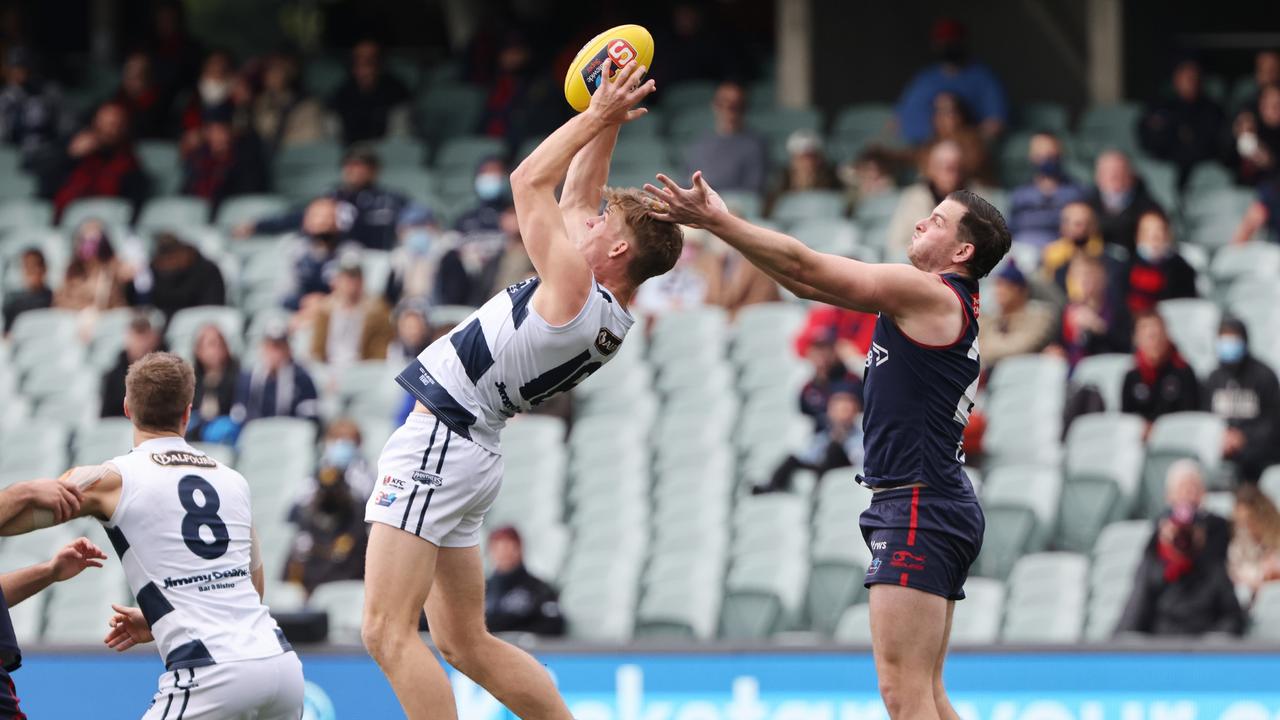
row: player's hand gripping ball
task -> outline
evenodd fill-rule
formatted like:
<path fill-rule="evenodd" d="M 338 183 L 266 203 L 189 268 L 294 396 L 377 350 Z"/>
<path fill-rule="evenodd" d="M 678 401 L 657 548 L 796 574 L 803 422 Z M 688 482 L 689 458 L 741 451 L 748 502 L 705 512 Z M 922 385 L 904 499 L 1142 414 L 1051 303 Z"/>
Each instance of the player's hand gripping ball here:
<path fill-rule="evenodd" d="M 650 32 L 638 25 L 622 25 L 603 32 L 584 45 L 572 62 L 565 77 L 564 90 L 566 99 L 576 111 L 581 112 L 587 109 L 592 95 L 602 82 L 602 67 L 606 59 L 611 60 L 610 78 L 631 63 L 637 62 L 650 69 L 654 52 L 654 43 Z"/>

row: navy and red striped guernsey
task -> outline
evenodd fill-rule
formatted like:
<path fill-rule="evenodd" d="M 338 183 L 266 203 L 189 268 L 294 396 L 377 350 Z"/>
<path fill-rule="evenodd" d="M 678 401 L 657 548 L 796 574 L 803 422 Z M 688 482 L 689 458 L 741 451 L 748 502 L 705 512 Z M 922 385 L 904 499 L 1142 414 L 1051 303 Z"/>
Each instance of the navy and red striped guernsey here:
<path fill-rule="evenodd" d="M 860 481 L 871 488 L 891 488 L 921 483 L 939 495 L 958 500 L 976 500 L 973 489 L 965 473 L 962 440 L 977 389 L 980 366 L 978 342 L 978 283 L 960 274 L 942 274 L 938 278 L 957 295 L 964 322 L 958 337 L 950 345 L 928 346 L 908 337 L 891 319 L 882 314 L 877 320 L 864 375 L 864 471 Z"/>
<path fill-rule="evenodd" d="M 21 666 L 21 655 L 9 613 L 8 602 L 0 590 L 0 717 L 9 720 L 25 720 L 26 716 L 21 713 L 15 688 L 9 673 Z"/>

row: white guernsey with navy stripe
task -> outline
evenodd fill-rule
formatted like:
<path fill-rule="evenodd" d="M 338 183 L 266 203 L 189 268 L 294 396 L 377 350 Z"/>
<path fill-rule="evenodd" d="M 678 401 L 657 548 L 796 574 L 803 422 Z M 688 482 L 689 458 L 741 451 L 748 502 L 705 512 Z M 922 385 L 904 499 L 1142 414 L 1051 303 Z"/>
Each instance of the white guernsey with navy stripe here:
<path fill-rule="evenodd" d="M 291 649 L 253 586 L 250 573 L 251 511 L 249 486 L 242 475 L 188 445 L 181 437 L 150 439 L 126 454 L 109 461 L 123 478 L 119 502 L 112 517 L 104 524 L 139 607 L 148 622 L 168 671 L 274 656 Z"/>
<path fill-rule="evenodd" d="M 593 281 L 593 290 L 578 315 L 565 325 L 551 326 L 533 310 L 531 299 L 541 280 L 535 277 L 518 283 L 497 294 L 445 336 L 430 345 L 398 377 L 396 381 L 428 407 L 450 430 L 494 453 L 499 453 L 499 434 L 508 419 L 576 386 L 614 357 L 635 319 L 606 289 Z"/>

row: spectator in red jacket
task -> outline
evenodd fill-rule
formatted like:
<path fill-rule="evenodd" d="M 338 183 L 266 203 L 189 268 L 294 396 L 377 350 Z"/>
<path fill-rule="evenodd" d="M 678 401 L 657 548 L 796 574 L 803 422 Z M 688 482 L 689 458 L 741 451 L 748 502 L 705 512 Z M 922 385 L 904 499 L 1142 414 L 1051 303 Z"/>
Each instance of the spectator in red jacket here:
<path fill-rule="evenodd" d="M 106 196 L 127 198 L 137 206 L 145 197 L 148 185 L 146 176 L 136 155 L 129 135 L 128 116 L 125 108 L 116 103 L 106 103 L 98 109 L 90 126 L 73 136 L 67 148 L 67 164 L 70 168 L 54 196 L 55 211 L 58 217 L 72 201 L 85 197 Z"/>
<path fill-rule="evenodd" d="M 1122 390 L 1122 412 L 1140 415 L 1146 420 L 1146 433 L 1157 418 L 1168 413 L 1197 410 L 1200 402 L 1200 392 L 1196 376 L 1169 338 L 1164 321 L 1156 312 L 1141 314 L 1135 321 L 1133 339 L 1135 350 L 1135 367 L 1125 375 Z"/>
<path fill-rule="evenodd" d="M 215 212 L 222 201 L 230 196 L 265 192 L 268 188 L 267 169 L 261 144 L 251 129 L 233 130 L 230 108 L 218 107 L 206 111 L 198 143 L 183 152 L 183 193 L 204 198 L 210 201 L 211 211 Z"/>
<path fill-rule="evenodd" d="M 1134 314 L 1153 310 L 1157 302 L 1167 299 L 1197 297 L 1196 271 L 1177 251 L 1174 246 L 1170 225 L 1163 213 L 1153 209 L 1144 213 L 1139 219 L 1136 238 L 1136 254 L 1128 274 L 1127 307 Z"/>
<path fill-rule="evenodd" d="M 827 305 L 814 305 L 807 316 L 805 325 L 797 336 L 795 343 L 795 350 L 798 356 L 807 357 L 812 343 L 819 338 L 834 337 L 838 354 L 843 362 L 861 361 L 866 356 L 871 345 L 876 317 L 875 315 Z"/>

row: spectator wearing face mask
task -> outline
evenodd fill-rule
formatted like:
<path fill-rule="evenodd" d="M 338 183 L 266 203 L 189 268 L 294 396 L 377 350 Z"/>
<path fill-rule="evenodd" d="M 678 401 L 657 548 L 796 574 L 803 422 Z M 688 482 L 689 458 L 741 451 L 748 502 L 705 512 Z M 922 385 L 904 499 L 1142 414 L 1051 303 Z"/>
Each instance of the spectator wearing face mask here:
<path fill-rule="evenodd" d="M 990 139 L 999 135 L 1007 122 L 1008 109 L 1004 90 L 999 80 L 989 67 L 971 59 L 966 28 L 956 20 L 943 18 L 935 22 L 930 33 L 931 46 L 938 62 L 920 71 L 904 89 L 897 106 L 897 118 L 903 137 L 916 146 L 924 142 L 930 137 L 933 102 L 939 93 L 950 92 L 961 98 L 973 112 L 983 137 Z"/>
<path fill-rule="evenodd" d="M 1194 372 L 1182 357 L 1168 336 L 1164 321 L 1158 313 L 1150 312 L 1137 317 L 1134 324 L 1133 343 L 1135 350 L 1135 367 L 1127 373 L 1123 381 L 1121 412 L 1140 415 L 1146 422 L 1145 437 L 1154 421 L 1163 415 L 1176 412 L 1198 410 L 1200 403 L 1200 389 Z"/>
<path fill-rule="evenodd" d="M 886 261 L 905 260 L 907 248 L 917 223 L 931 214 L 934 208 L 952 192 L 968 187 L 970 179 L 965 171 L 961 148 L 953 141 L 945 140 L 935 144 L 923 153 L 924 163 L 921 180 L 903 190 L 889 224 L 886 239 Z"/>
<path fill-rule="evenodd" d="M 1128 274 L 1127 304 L 1130 312 L 1136 314 L 1153 310 L 1158 302 L 1167 299 L 1197 297 L 1196 272 L 1174 248 L 1169 222 L 1161 212 L 1149 211 L 1140 218 L 1137 230 L 1136 255 Z"/>
<path fill-rule="evenodd" d="M 338 228 L 338 203 L 328 198 L 321 198 L 311 202 L 305 211 L 301 232 L 294 235 L 292 251 L 294 273 L 283 295 L 283 306 L 291 310 L 306 310 L 308 319 L 316 301 L 330 292 L 332 279 L 337 270 L 340 255 L 345 252 L 359 252 L 359 245 L 345 238 Z"/>
<path fill-rule="evenodd" d="M 1248 109 L 1240 113 L 1233 124 L 1234 144 L 1233 162 L 1238 181 L 1244 184 L 1254 185 L 1268 178 L 1273 178 L 1280 174 L 1280 83 L 1261 86 L 1255 108 Z"/>
<path fill-rule="evenodd" d="M 344 156 L 341 171 L 341 184 L 320 197 L 336 203 L 335 228 L 345 237 L 367 248 L 379 250 L 390 250 L 396 245 L 398 224 L 402 214 L 414 206 L 406 196 L 399 192 L 381 186 L 378 181 L 381 168 L 381 161 L 375 149 L 368 145 L 358 145 L 349 149 Z M 262 234 L 275 234 L 294 231 L 302 226 L 307 209 L 290 211 L 279 216 L 262 219 L 236 227 L 233 232 L 238 238 Z"/>
<path fill-rule="evenodd" d="M 1226 118 L 1221 107 L 1203 94 L 1202 70 L 1198 60 L 1186 58 L 1179 61 L 1174 68 L 1172 76 L 1173 96 L 1150 106 L 1140 121 L 1138 129 L 1139 139 L 1144 149 L 1152 156 L 1172 163 L 1179 168 L 1179 187 L 1183 186 L 1193 167 L 1199 162 L 1217 159 Z"/>
<path fill-rule="evenodd" d="M 533 275 L 535 271 L 524 246 L 514 208 L 508 207 L 499 214 L 499 227 L 497 233 L 476 233 L 465 237 L 458 246 L 447 251 L 440 259 L 433 294 L 436 304 L 479 306 L 499 291 Z"/>
<path fill-rule="evenodd" d="M 474 188 L 477 200 L 477 204 L 459 216 L 453 228 L 464 235 L 498 232 L 502 213 L 512 206 L 507 165 L 500 158 L 492 157 L 481 161 L 477 168 L 474 180 Z"/>
<path fill-rule="evenodd" d="M 332 422 L 326 432 L 324 450 L 309 490 L 290 512 L 289 521 L 298 528 L 292 543 L 284 574 L 284 580 L 301 584 L 309 595 L 322 583 L 363 578 L 367 530 L 363 519 L 365 502 L 373 488 L 374 472 L 360 453 L 361 437 L 358 426 L 349 419 L 339 419 Z"/>
<path fill-rule="evenodd" d="M 1116 634 L 1133 633 L 1164 636 L 1201 635 L 1208 633 L 1243 634 L 1246 620 L 1227 570 L 1227 554 L 1231 528 L 1226 520 L 1203 511 L 1204 484 L 1199 466 L 1193 460 L 1180 460 L 1170 466 L 1166 481 L 1166 495 L 1169 508 L 1157 522 L 1157 528 L 1148 544 L 1136 571 L 1132 593 L 1116 629 Z"/>
<path fill-rule="evenodd" d="M 1034 172 L 1032 181 L 1013 190 L 1010 201 L 1009 227 L 1014 242 L 1044 248 L 1056 239 L 1061 226 L 1061 217 L 1066 207 L 1083 200 L 1085 192 L 1066 175 L 1062 165 L 1062 150 L 1060 141 L 1052 133 L 1038 133 L 1030 138 L 1028 156 Z"/>
<path fill-rule="evenodd" d="M 1098 158 L 1095 167 L 1095 186 L 1089 191 L 1088 200 L 1099 220 L 1100 231 L 1107 245 L 1123 249 L 1130 257 L 1134 252 L 1137 223 L 1141 216 L 1151 210 L 1160 210 L 1159 206 L 1149 195 L 1142 180 L 1135 175 L 1128 157 L 1122 152 L 1113 150 L 1102 153 Z"/>
<path fill-rule="evenodd" d="M 1066 268 L 1077 255 L 1084 255 L 1095 258 L 1104 258 L 1106 246 L 1098 228 L 1097 217 L 1090 205 L 1080 200 L 1066 205 L 1061 212 L 1059 229 L 1060 235 L 1058 239 L 1045 246 L 1041 254 L 1041 267 L 1044 278 L 1053 281 L 1062 289 L 1066 289 L 1065 280 Z"/>
<path fill-rule="evenodd" d="M 559 636 L 565 634 L 565 621 L 558 603 L 558 594 L 555 589 L 529 572 L 523 562 L 523 541 L 518 531 L 512 526 L 497 528 L 489 536 L 487 550 L 492 571 L 485 583 L 485 622 L 488 630 L 495 633 L 520 632 L 546 636 Z"/>
<path fill-rule="evenodd" d="M 181 123 L 183 134 L 180 145 L 184 151 L 199 144 L 201 140 L 201 128 L 209 117 L 233 117 L 238 107 L 246 107 L 252 96 L 245 80 L 237 77 L 235 63 L 230 53 L 224 50 L 213 50 L 206 56 L 193 93 L 182 112 Z"/>
<path fill-rule="evenodd" d="M 1210 375 L 1205 384 L 1203 409 L 1224 419 L 1228 426 L 1224 439 L 1223 458 L 1233 463 L 1241 479 L 1256 481 L 1267 466 L 1280 461 L 1280 384 L 1274 371 L 1249 353 L 1247 326 L 1238 319 L 1227 317 L 1222 320 L 1216 343 L 1219 365 Z"/>
<path fill-rule="evenodd" d="M 384 293 L 387 302 L 394 305 L 405 298 L 430 298 L 433 294 L 436 275 L 441 257 L 450 249 L 433 213 L 426 208 L 412 206 L 401 215 L 397 230 L 398 242 L 391 254 L 391 270 Z"/>
<path fill-rule="evenodd" d="M 755 486 L 752 490 L 753 494 L 790 491 L 795 471 L 803 469 L 813 471 L 819 479 L 829 470 L 861 466 L 863 454 L 863 435 L 861 425 L 861 387 L 857 384 L 838 385 L 827 401 L 826 420 L 822 428 L 816 432 L 809 445 L 803 452 L 787 457 L 772 474 L 767 484 Z"/>
<path fill-rule="evenodd" d="M 54 294 L 54 307 L 78 311 L 98 311 L 120 307 L 126 305 L 126 288 L 128 272 L 123 261 L 119 258 L 104 223 L 100 220 L 91 218 L 82 222 L 73 233 L 73 256 L 66 269 L 62 285 Z"/>

